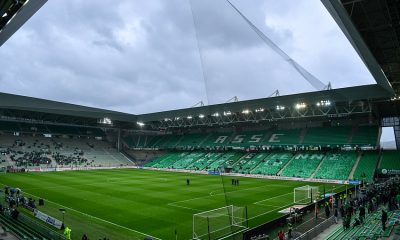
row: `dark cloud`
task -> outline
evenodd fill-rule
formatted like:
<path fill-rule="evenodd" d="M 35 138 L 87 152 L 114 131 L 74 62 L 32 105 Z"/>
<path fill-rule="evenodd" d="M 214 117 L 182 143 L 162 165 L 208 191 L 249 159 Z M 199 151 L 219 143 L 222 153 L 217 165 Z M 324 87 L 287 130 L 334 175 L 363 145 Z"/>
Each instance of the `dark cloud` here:
<path fill-rule="evenodd" d="M 242 100 L 267 96 L 277 89 L 286 94 L 313 90 L 312 86 L 262 41 L 224 0 L 156 0 L 142 1 L 138 0 L 100 1 L 63 0 L 49 2 L 0 49 L 0 65 L 2 69 L 0 76 L 0 91 L 80 104 L 134 113 L 142 113 L 188 107 L 201 100 L 211 103 L 220 103 L 236 95 Z M 280 1 L 271 0 L 255 1 L 232 0 L 234 4 L 269 37 L 290 55 L 324 82 L 331 82 L 336 87 L 371 83 L 371 78 L 357 55 L 348 54 L 353 50 L 318 0 Z M 314 26 L 310 26 L 317 18 L 319 22 Z"/>

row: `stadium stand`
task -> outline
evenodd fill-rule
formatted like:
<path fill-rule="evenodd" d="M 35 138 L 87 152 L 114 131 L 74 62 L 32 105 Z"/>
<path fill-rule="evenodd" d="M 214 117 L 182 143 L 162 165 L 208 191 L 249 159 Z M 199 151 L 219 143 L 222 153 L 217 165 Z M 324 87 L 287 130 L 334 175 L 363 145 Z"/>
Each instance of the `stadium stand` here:
<path fill-rule="evenodd" d="M 191 165 L 194 162 L 203 156 L 204 156 L 205 153 L 201 152 L 192 152 L 194 153 L 190 153 L 185 156 L 178 161 L 177 161 L 168 168 L 177 169 L 185 169 Z"/>
<path fill-rule="evenodd" d="M 376 126 L 362 126 L 355 128 L 353 136 L 351 138 L 351 144 L 354 145 L 367 145 L 376 146 L 377 144 L 379 132 L 379 128 Z"/>
<path fill-rule="evenodd" d="M 19 122 L 0 121 L 0 132 L 11 133 L 17 132 L 20 133 L 35 133 L 61 135 L 69 135 L 90 136 L 103 137 L 106 135 L 102 129 L 94 127 L 67 126 L 63 125 L 39 124 Z"/>
<path fill-rule="evenodd" d="M 202 141 L 208 137 L 208 134 L 194 133 L 196 134 L 189 134 L 183 135 L 183 136 L 179 143 L 179 147 L 189 149 L 197 147 L 201 145 Z"/>
<path fill-rule="evenodd" d="M 380 220 L 381 218 L 381 213 L 380 209 L 377 211 L 367 215 L 364 221 L 365 223 L 358 226 L 354 227 L 355 217 L 352 218 L 350 226 L 350 229 L 344 230 L 342 226 L 339 225 L 328 237 L 327 240 L 352 239 L 381 239 L 381 237 L 385 237 L 385 239 L 390 236 L 391 231 L 392 231 L 394 226 L 397 224 L 397 220 L 400 216 L 400 211 L 398 210 L 388 212 L 388 220 L 387 229 L 384 231 L 382 231 L 382 224 Z"/>
<path fill-rule="evenodd" d="M 353 151 L 350 152 L 332 153 L 327 154 L 315 175 L 314 178 L 324 179 L 328 179 L 347 180 L 357 157 L 357 153 Z"/>
<path fill-rule="evenodd" d="M 158 158 L 146 165 L 147 167 L 160 168 L 169 168 L 177 161 L 178 161 L 183 158 L 189 153 L 185 152 L 182 152 L 184 153 L 169 153 L 162 156 Z"/>
<path fill-rule="evenodd" d="M 343 145 L 348 143 L 348 139 L 351 132 L 351 127 L 324 127 L 320 128 L 309 128 L 303 142 L 303 144 L 308 145 Z"/>
<path fill-rule="evenodd" d="M 400 152 L 398 151 L 384 151 L 383 154 L 382 159 L 380 164 L 380 168 L 385 169 L 400 169 Z"/>
<path fill-rule="evenodd" d="M 42 234 L 31 226 L 19 220 L 12 217 L 12 213 L 10 209 L 6 209 L 1 213 L 0 214 L 0 224 L 5 232 L 11 232 L 16 235 L 19 239 L 39 240 L 45 240 L 49 239 L 50 240 L 51 239 Z"/>
<path fill-rule="evenodd" d="M 374 173 L 377 166 L 378 160 L 378 153 L 375 151 L 367 151 L 363 152 L 356 169 L 353 175 L 353 179 L 358 180 L 364 180 L 370 182 L 373 180 Z"/>
<path fill-rule="evenodd" d="M 2 157 L 8 165 L 15 165 L 21 167 L 42 167 L 69 166 L 89 166 L 93 167 L 100 166 L 111 166 L 132 165 L 132 162 L 114 148 L 107 142 L 90 138 L 70 138 L 66 137 L 56 138 L 50 138 L 38 136 L 23 136 L 1 135 L 0 140 L 0 146 Z"/>
<path fill-rule="evenodd" d="M 303 152 L 305 153 L 300 153 L 296 154 L 291 162 L 285 167 L 281 173 L 282 176 L 293 177 L 310 178 L 313 173 L 316 169 L 322 160 L 322 159 L 326 156 L 322 153 Z"/>
<path fill-rule="evenodd" d="M 156 148 L 160 149 L 173 148 L 186 149 L 209 148 L 220 148 L 224 147 L 241 148 L 260 147 L 265 146 L 278 147 L 301 146 L 344 146 L 353 145 L 362 146 L 366 145 L 371 146 L 376 146 L 379 132 L 377 126 L 366 126 L 356 127 L 345 126 L 341 127 L 322 127 L 298 129 L 267 130 L 259 131 L 223 132 L 201 133 L 177 134 L 155 135 L 142 135 L 144 134 L 135 135 L 129 134 L 123 137 L 125 144 L 130 148 Z"/>
<path fill-rule="evenodd" d="M 300 129 L 292 129 L 288 130 L 278 130 L 274 131 L 271 135 L 267 137 L 263 143 L 263 145 L 270 146 L 280 146 L 299 145 L 300 143 L 300 135 L 302 130 Z"/>
<path fill-rule="evenodd" d="M 293 158 L 293 154 L 290 152 L 275 152 L 277 153 L 272 153 L 265 158 L 264 159 L 260 164 L 251 171 L 252 174 L 274 175 L 275 175 Z"/>
<path fill-rule="evenodd" d="M 211 152 L 206 154 L 194 162 L 185 169 L 194 170 L 208 170 L 208 166 L 212 163 L 214 162 L 223 155 L 223 153 L 219 153 Z"/>
<path fill-rule="evenodd" d="M 244 156 L 244 154 L 239 152 L 230 152 L 223 154 L 221 157 L 209 165 L 208 169 L 212 170 L 216 170 L 220 168 L 222 166 L 231 166 L 237 161 Z"/>
<path fill-rule="evenodd" d="M 255 155 L 248 161 L 240 166 L 240 172 L 243 173 L 250 173 L 252 169 L 253 169 L 261 163 L 269 154 L 267 153 L 262 152 Z"/>
<path fill-rule="evenodd" d="M 237 162 L 230 166 L 231 168 L 232 166 L 232 171 L 236 173 L 246 173 L 243 168 L 243 167 L 257 155 L 256 153 L 249 153 L 247 154 L 241 158 Z"/>

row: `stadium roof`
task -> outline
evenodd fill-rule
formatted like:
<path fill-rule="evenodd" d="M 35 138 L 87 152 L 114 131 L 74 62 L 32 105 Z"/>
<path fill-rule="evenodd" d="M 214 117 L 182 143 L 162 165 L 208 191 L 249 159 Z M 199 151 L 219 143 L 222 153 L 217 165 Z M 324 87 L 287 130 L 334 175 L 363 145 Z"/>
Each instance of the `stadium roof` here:
<path fill-rule="evenodd" d="M 292 106 L 299 102 L 314 103 L 321 100 L 328 100 L 338 104 L 356 101 L 389 99 L 394 96 L 392 87 L 387 78 L 393 83 L 396 91 L 400 91 L 397 87 L 396 72 L 399 62 L 384 50 L 386 46 L 383 42 L 373 41 L 369 34 L 380 34 L 378 27 L 361 28 L 357 22 L 369 21 L 367 16 L 369 12 L 364 10 L 362 17 L 355 17 L 354 9 L 348 13 L 349 6 L 364 8 L 374 8 L 373 2 L 379 5 L 380 0 L 359 0 L 355 1 L 342 0 L 343 6 L 339 1 L 331 0 L 321 0 L 324 4 L 354 47 L 376 80 L 377 84 L 321 91 L 251 100 L 183 109 L 138 115 L 129 114 L 102 109 L 82 106 L 47 100 L 4 93 L 0 93 L 0 109 L 4 114 L 4 111 L 20 111 L 42 113 L 54 116 L 62 116 L 92 119 L 99 119 L 108 118 L 114 121 L 129 123 L 159 121 L 169 118 L 205 115 L 210 115 L 216 112 L 241 112 L 245 109 L 274 108 L 278 105 Z M 30 1 L 26 2 L 19 12 L 0 33 L 0 45 L 5 41 L 36 11 L 47 1 L 44 0 Z M 391 45 L 394 57 L 398 57 L 398 45 L 396 49 L 394 43 L 397 39 L 389 36 L 392 40 L 388 41 Z M 391 18 L 392 26 L 382 26 L 389 29 L 398 27 L 399 23 L 394 23 L 395 19 Z M 378 16 L 387 14 L 381 8 L 381 12 L 377 11 L 373 12 Z M 389 0 L 384 0 L 387 7 Z M 386 75 L 382 72 L 381 67 L 385 70 Z M 364 5 L 373 4 L 368 7 Z M 33 5 L 33 1 L 38 5 Z"/>
<path fill-rule="evenodd" d="M 346 30 L 356 38 L 352 42 L 354 47 L 359 51 L 363 52 L 363 59 L 369 67 L 372 62 L 377 61 L 395 91 L 396 95 L 400 95 L 400 44 L 399 40 L 400 34 L 400 6 L 399 1 L 393 0 L 340 0 L 341 4 L 337 1 L 327 0 L 323 0 L 324 4 L 346 34 Z M 376 75 L 372 72 L 378 83 L 386 85 L 383 78 Z M 351 20 L 352 24 L 349 24 L 348 18 Z M 372 55 L 374 59 L 370 59 Z"/>
<path fill-rule="evenodd" d="M 48 1 L 46 0 L 0 0 L 0 47 L 30 18 Z"/>
<path fill-rule="evenodd" d="M 136 117 L 135 115 L 102 109 L 97 108 L 89 107 L 66 103 L 35 98 L 4 93 L 0 93 L 0 110 L 5 111 L 15 110 L 20 111 L 25 111 L 39 113 L 39 115 L 35 118 L 42 118 L 41 114 L 48 114 L 52 115 L 56 117 L 65 116 L 63 117 L 82 118 L 93 119 L 97 120 L 107 118 L 111 119 L 113 121 L 127 122 L 136 123 Z M 34 118 L 35 116 L 31 115 L 30 117 Z"/>

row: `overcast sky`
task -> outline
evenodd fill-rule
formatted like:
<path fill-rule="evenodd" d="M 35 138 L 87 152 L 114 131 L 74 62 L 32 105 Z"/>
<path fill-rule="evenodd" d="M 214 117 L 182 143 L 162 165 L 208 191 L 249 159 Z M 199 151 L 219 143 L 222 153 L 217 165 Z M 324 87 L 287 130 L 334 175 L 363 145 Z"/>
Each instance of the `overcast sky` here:
<path fill-rule="evenodd" d="M 258 37 L 255 33 L 225 0 L 165 0 L 49 0 L 21 29 L 0 48 L 0 91 L 127 112 L 136 114 L 189 107 L 200 101 L 211 104 L 224 102 L 236 95 L 241 100 L 266 97 L 279 88 L 281 95 L 316 90 L 305 80 L 281 57 Z M 319 0 L 231 0 L 233 4 L 249 18 L 259 29 L 292 58 L 325 84 L 331 82 L 334 88 L 375 83 L 373 79 L 339 28 Z"/>

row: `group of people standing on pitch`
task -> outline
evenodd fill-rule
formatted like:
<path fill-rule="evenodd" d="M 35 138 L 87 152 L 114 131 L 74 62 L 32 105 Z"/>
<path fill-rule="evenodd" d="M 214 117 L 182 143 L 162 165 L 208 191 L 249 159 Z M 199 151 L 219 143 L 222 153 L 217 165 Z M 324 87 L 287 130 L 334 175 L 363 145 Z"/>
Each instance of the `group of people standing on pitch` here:
<path fill-rule="evenodd" d="M 239 179 L 231 179 L 232 183 L 231 184 L 235 186 L 239 186 Z"/>

